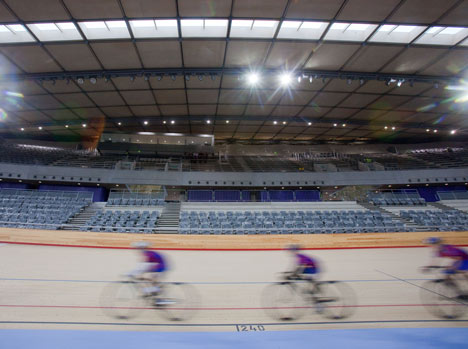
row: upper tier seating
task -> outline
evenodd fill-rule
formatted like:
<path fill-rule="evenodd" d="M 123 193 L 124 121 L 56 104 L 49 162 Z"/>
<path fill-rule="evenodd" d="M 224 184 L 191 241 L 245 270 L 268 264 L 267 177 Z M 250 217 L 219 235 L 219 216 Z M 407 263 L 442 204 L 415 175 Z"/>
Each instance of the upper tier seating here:
<path fill-rule="evenodd" d="M 151 211 L 147 210 L 143 211 L 133 210 L 135 211 L 107 210 L 97 212 L 93 217 L 91 217 L 85 225 L 79 229 L 83 231 L 108 232 L 133 233 L 147 233 L 145 234 L 153 233 L 158 219 L 160 215 L 160 212 L 156 210 Z"/>
<path fill-rule="evenodd" d="M 35 191 L 2 189 L 0 192 L 0 226 L 16 228 L 25 228 L 48 229 L 54 230 L 58 229 L 71 218 L 73 217 L 91 203 L 92 197 L 84 197 L 83 193 L 69 192 Z"/>
<path fill-rule="evenodd" d="M 107 202 L 106 206 L 157 206 L 165 204 L 163 199 L 154 199 L 144 198 L 146 199 L 140 198 L 127 198 L 110 198 Z"/>
<path fill-rule="evenodd" d="M 468 212 L 468 199 L 466 200 L 444 200 L 439 202 L 443 204 L 445 204 L 444 205 L 455 209 L 461 211 Z"/>

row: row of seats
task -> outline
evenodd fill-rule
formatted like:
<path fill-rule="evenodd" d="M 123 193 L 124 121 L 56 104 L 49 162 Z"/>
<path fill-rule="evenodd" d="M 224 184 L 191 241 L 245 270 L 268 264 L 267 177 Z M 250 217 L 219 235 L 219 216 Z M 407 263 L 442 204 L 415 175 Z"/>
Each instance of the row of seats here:
<path fill-rule="evenodd" d="M 425 199 L 421 198 L 374 198 L 370 200 L 371 203 L 377 206 L 415 206 L 426 205 L 426 203 Z"/>
<path fill-rule="evenodd" d="M 27 191 L 23 194 L 13 194 L 21 191 L 0 190 L 0 226 L 19 228 L 58 229 L 87 206 L 90 202 L 90 199 L 78 198 L 74 198 L 67 196 L 61 196 L 64 192 L 58 192 L 54 195 L 37 191 Z"/>
<path fill-rule="evenodd" d="M 468 230 L 468 214 L 463 213 L 456 210 L 441 211 L 426 210 L 422 211 L 406 210 L 400 212 L 400 217 L 411 221 L 422 226 L 429 227 L 433 230 L 438 231 L 464 231 Z"/>
<path fill-rule="evenodd" d="M 135 199 L 117 198 L 113 198 L 115 199 L 110 199 L 108 200 L 106 205 L 111 206 L 156 206 L 165 204 L 163 199 Z"/>
<path fill-rule="evenodd" d="M 211 211 L 207 212 L 199 211 L 186 211 L 181 213 L 180 226 L 180 233 L 185 234 L 241 234 L 245 233 L 254 234 L 263 234 L 330 233 L 392 231 L 406 231 L 407 227 L 401 222 L 393 220 L 390 216 L 383 215 L 380 211 L 348 211 L 260 211 L 255 212 L 247 211 Z"/>
<path fill-rule="evenodd" d="M 126 211 L 114 210 L 116 211 L 107 210 L 98 212 L 86 222 L 85 226 L 79 228 L 84 231 L 128 232 L 145 233 L 152 233 L 156 225 L 158 219 L 160 215 L 159 211 Z"/>

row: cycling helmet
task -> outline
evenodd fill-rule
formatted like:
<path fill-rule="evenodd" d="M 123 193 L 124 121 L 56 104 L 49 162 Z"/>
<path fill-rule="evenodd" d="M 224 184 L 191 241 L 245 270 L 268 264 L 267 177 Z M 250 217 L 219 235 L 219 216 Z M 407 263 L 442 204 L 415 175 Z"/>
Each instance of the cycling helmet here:
<path fill-rule="evenodd" d="M 140 242 L 136 242 L 132 243 L 132 247 L 139 249 L 144 249 L 149 247 L 151 245 L 147 242 L 143 241 L 138 241 Z"/>
<path fill-rule="evenodd" d="M 299 247 L 301 246 L 296 244 L 292 244 L 288 246 L 287 249 L 287 250 L 292 251 L 298 251 L 302 248 Z"/>
<path fill-rule="evenodd" d="M 424 243 L 431 245 L 438 244 L 442 242 L 443 241 L 439 238 L 437 237 L 431 237 L 426 239 L 425 238 Z"/>

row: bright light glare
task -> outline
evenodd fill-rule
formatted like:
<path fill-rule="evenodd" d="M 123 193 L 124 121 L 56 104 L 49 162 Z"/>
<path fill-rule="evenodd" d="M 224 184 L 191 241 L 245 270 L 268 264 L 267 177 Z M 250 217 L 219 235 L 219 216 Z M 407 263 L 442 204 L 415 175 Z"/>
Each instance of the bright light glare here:
<path fill-rule="evenodd" d="M 450 134 L 452 134 L 452 135 L 456 133 L 456 130 L 452 130 L 451 129 Z"/>
<path fill-rule="evenodd" d="M 345 29 L 350 25 L 347 23 L 334 23 L 331 27 L 332 30 L 341 30 Z"/>
<path fill-rule="evenodd" d="M 34 25 L 38 28 L 38 29 L 42 31 L 53 30 L 59 30 L 57 26 L 53 23 L 38 23 Z"/>
<path fill-rule="evenodd" d="M 292 77 L 290 73 L 282 73 L 279 78 L 281 85 L 286 86 L 290 85 L 292 81 Z"/>
<path fill-rule="evenodd" d="M 250 85 L 254 85 L 258 83 L 260 79 L 259 75 L 260 74 L 252 72 L 254 73 L 249 73 L 247 76 L 247 80 Z"/>
<path fill-rule="evenodd" d="M 347 30 L 362 31 L 366 30 L 369 26 L 368 24 L 362 24 L 354 23 L 349 26 Z"/>
<path fill-rule="evenodd" d="M 414 30 L 418 26 L 411 26 L 399 25 L 392 31 L 395 32 L 408 33 Z"/>

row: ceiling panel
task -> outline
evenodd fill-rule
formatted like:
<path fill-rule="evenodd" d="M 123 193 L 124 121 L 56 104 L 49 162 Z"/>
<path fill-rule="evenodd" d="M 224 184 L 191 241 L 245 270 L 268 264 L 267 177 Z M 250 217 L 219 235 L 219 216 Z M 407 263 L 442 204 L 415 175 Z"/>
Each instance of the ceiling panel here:
<path fill-rule="evenodd" d="M 45 46 L 51 54 L 65 69 L 70 71 L 91 70 L 99 70 L 101 67 L 99 63 L 89 48 L 86 44 L 63 44 L 56 45 L 58 44 L 49 44 Z"/>
<path fill-rule="evenodd" d="M 91 43 L 91 46 L 105 69 L 131 69 L 142 68 L 136 51 L 133 43 L 129 42 L 110 42 L 106 43 Z M 125 52 L 125 54 L 121 53 Z"/>
<path fill-rule="evenodd" d="M 229 17 L 230 15 L 231 6 L 232 0 L 218 0 L 214 1 L 198 0 L 178 0 L 178 4 L 179 12 L 180 16 L 185 17 Z"/>
<path fill-rule="evenodd" d="M 0 3 L 0 21 L 5 22 L 12 22 L 17 21 L 17 19 L 7 8 L 3 3 Z"/>
<path fill-rule="evenodd" d="M 97 119 L 104 119 L 104 114 L 97 108 L 77 108 L 71 110 L 80 117 L 84 119 L 92 119 L 90 118 Z"/>
<path fill-rule="evenodd" d="M 316 43 L 288 42 L 276 42 L 273 47 L 267 60 L 265 64 L 268 67 L 281 67 L 287 70 L 292 70 L 297 69 L 303 66 L 306 60 L 312 51 L 316 47 Z"/>
<path fill-rule="evenodd" d="M 349 117 L 359 111 L 359 109 L 349 108 L 343 108 L 339 107 L 341 108 L 334 108 L 328 113 L 324 116 L 324 119 L 345 119 Z"/>
<path fill-rule="evenodd" d="M 383 115 L 379 120 L 379 121 L 384 122 L 404 122 L 410 118 L 413 113 L 414 112 L 408 111 L 389 111 L 389 112 Z"/>
<path fill-rule="evenodd" d="M 254 1 L 248 0 L 235 0 L 233 6 L 233 10 L 232 15 L 235 17 L 263 18 L 277 18 L 281 17 L 285 9 L 288 0 L 274 0 L 276 1 L 259 0 Z"/>
<path fill-rule="evenodd" d="M 175 18 L 177 15 L 176 1 L 172 0 L 160 0 L 156 1 L 152 0 L 121 0 L 122 5 L 126 15 L 131 18 L 134 17 L 146 17 L 144 18 L 153 17 L 171 17 Z"/>
<path fill-rule="evenodd" d="M 361 94 L 355 93 L 350 96 L 340 103 L 340 107 L 357 108 L 362 108 L 366 106 L 371 103 L 379 97 L 379 95 L 365 94 Z"/>
<path fill-rule="evenodd" d="M 235 105 L 229 104 L 227 105 L 218 105 L 218 108 L 217 115 L 226 116 L 238 116 L 243 115 L 244 111 L 246 107 L 245 105 Z"/>
<path fill-rule="evenodd" d="M 190 115 L 215 115 L 216 113 L 216 104 L 203 104 L 201 105 L 189 105 L 189 111 Z"/>
<path fill-rule="evenodd" d="M 55 20 L 64 20 L 70 18 L 62 4 L 60 0 L 36 0 L 32 1 L 28 0 L 6 0 L 6 2 L 11 9 L 19 16 L 21 20 L 26 21 Z M 14 18 L 9 19 L 14 21 Z"/>
<path fill-rule="evenodd" d="M 219 98 L 219 103 L 226 104 L 241 104 L 248 103 L 250 96 L 250 91 L 246 90 L 234 90 L 222 89 Z"/>
<path fill-rule="evenodd" d="M 173 115 L 179 115 L 183 116 L 184 115 L 188 115 L 187 105 L 163 105 L 159 106 L 159 108 L 163 116 L 164 115 L 166 116 Z"/>
<path fill-rule="evenodd" d="M 54 96 L 62 103 L 67 107 L 69 108 L 90 107 L 94 106 L 94 103 L 85 95 L 87 94 L 79 93 L 69 93 L 65 94 L 55 94 Z"/>
<path fill-rule="evenodd" d="M 184 58 L 184 63 L 186 67 L 221 67 L 223 63 L 226 41 L 213 41 L 205 40 L 201 41 L 196 40 L 192 41 L 183 41 L 182 43 Z"/>
<path fill-rule="evenodd" d="M 347 93 L 327 92 L 319 92 L 313 101 L 313 104 L 320 107 L 327 106 L 331 106 L 333 107 L 337 105 L 344 99 L 349 95 Z"/>
<path fill-rule="evenodd" d="M 120 18 L 124 15 L 120 9 L 119 4 L 117 0 L 78 0 L 80 1 L 72 0 L 63 0 L 67 7 L 70 11 L 73 17 L 77 19 L 90 19 L 113 18 Z"/>
<path fill-rule="evenodd" d="M 445 50 L 441 48 L 412 47 L 411 47 L 404 51 L 397 57 L 392 60 L 381 72 L 389 73 L 412 74 L 416 72 L 424 67 L 429 63 L 433 61 L 442 54 Z"/>
<path fill-rule="evenodd" d="M 91 92 L 87 95 L 99 106 L 118 106 L 123 105 L 125 104 L 123 100 L 117 92 Z"/>
<path fill-rule="evenodd" d="M 295 18 L 300 19 L 304 18 L 313 19 L 333 19 L 344 2 L 344 0 L 294 0 L 296 1 L 291 1 L 287 12 L 286 17 L 291 18 Z"/>
<path fill-rule="evenodd" d="M 226 60 L 225 65 L 229 67 L 248 67 L 252 69 L 262 64 L 270 46 L 270 42 L 254 41 L 230 41 L 228 45 L 226 56 Z"/>
<path fill-rule="evenodd" d="M 182 62 L 180 45 L 178 41 L 169 40 L 167 41 L 151 41 L 137 42 L 136 45 L 140 54 L 144 68 L 154 68 L 158 67 L 163 68 L 180 67 L 182 66 Z"/>
<path fill-rule="evenodd" d="M 350 0 L 345 3 L 345 5 L 336 18 L 340 20 L 357 21 L 383 21 L 400 2 L 400 0 L 381 0 L 377 1 L 373 0 Z"/>
<path fill-rule="evenodd" d="M 257 131 L 259 127 L 257 126 L 243 126 L 239 125 L 236 131 L 236 132 L 247 133 L 252 133 Z"/>
<path fill-rule="evenodd" d="M 305 107 L 298 115 L 298 117 L 318 117 L 322 116 L 326 113 L 331 110 L 331 108 L 321 107 L 307 106 L 309 107 Z"/>
<path fill-rule="evenodd" d="M 79 120 L 79 117 L 69 109 L 53 109 L 51 110 L 44 110 L 44 113 L 55 120 L 62 121 L 66 121 Z M 65 126 L 61 126 L 62 128 Z"/>
<path fill-rule="evenodd" d="M 468 49 L 462 49 L 458 50 L 452 50 L 446 55 L 442 57 L 433 64 L 421 72 L 422 74 L 429 75 L 444 75 L 451 76 L 459 74 L 460 72 L 468 67 Z"/>
<path fill-rule="evenodd" d="M 466 26 L 467 24 L 468 12 L 468 1 L 464 0 L 456 7 L 447 13 L 447 14 L 438 22 L 442 24 L 453 25 L 461 25 Z"/>
<path fill-rule="evenodd" d="M 187 91 L 188 103 L 203 104 L 213 104 L 217 103 L 218 95 L 218 89 L 188 89 Z"/>
<path fill-rule="evenodd" d="M 131 111 L 132 111 L 135 116 L 156 116 L 160 115 L 159 108 L 155 105 L 149 105 L 147 106 L 130 106 Z"/>
<path fill-rule="evenodd" d="M 370 121 L 375 119 L 387 112 L 384 110 L 378 110 L 364 109 L 359 111 L 350 118 L 353 120 L 365 120 Z"/>
<path fill-rule="evenodd" d="M 336 70 L 340 69 L 353 54 L 359 49 L 360 45 L 354 44 L 322 44 L 315 48 L 313 53 L 311 57 L 304 66 L 309 69 L 326 70 Z"/>
<path fill-rule="evenodd" d="M 56 109 L 61 108 L 64 106 L 62 104 L 50 95 L 32 95 L 28 96 L 25 96 L 25 102 L 37 108 L 42 109 Z"/>
<path fill-rule="evenodd" d="M 296 115 L 302 108 L 298 106 L 277 106 L 272 113 L 271 116 L 284 117 L 291 117 Z"/>
<path fill-rule="evenodd" d="M 343 68 L 343 70 L 348 71 L 352 71 L 373 72 L 377 71 L 389 61 L 396 55 L 403 50 L 403 46 L 394 45 L 390 46 L 380 45 L 366 45 L 359 50 L 356 55 L 347 62 Z"/>
<path fill-rule="evenodd" d="M 245 113 L 245 115 L 252 116 L 265 116 L 270 115 L 274 107 L 273 105 L 252 105 L 252 104 L 247 106 Z"/>
<path fill-rule="evenodd" d="M 372 103 L 369 107 L 369 108 L 374 109 L 379 109 L 388 110 L 393 109 L 404 103 L 405 103 L 410 100 L 410 96 L 402 96 L 386 95 L 379 98 Z"/>
<path fill-rule="evenodd" d="M 50 122 L 51 120 L 52 119 L 45 114 L 41 112 L 37 111 L 16 111 L 15 114 L 22 119 L 32 123 L 41 121 Z"/>
<path fill-rule="evenodd" d="M 48 72 L 56 72 L 62 70 L 50 57 L 45 51 L 42 47 L 34 45 L 25 45 L 23 46 L 8 46 L 1 49 L 5 55 L 9 57 L 16 64 L 22 69 L 29 73 Z"/>
<path fill-rule="evenodd" d="M 153 95 L 151 91 L 147 90 L 145 91 L 121 91 L 121 94 L 127 104 L 132 105 L 147 105 L 155 103 L 155 100 Z"/>
<path fill-rule="evenodd" d="M 308 104 L 312 98 L 316 93 L 317 92 L 307 91 L 289 91 L 285 93 L 284 94 L 282 98 L 281 97 L 280 105 L 301 105 Z"/>
<path fill-rule="evenodd" d="M 185 90 L 155 90 L 154 93 L 156 97 L 158 104 L 185 104 L 187 103 Z"/>
<path fill-rule="evenodd" d="M 442 14 L 448 10 L 455 4 L 457 0 L 449 0 L 445 1 L 433 0 L 407 0 L 400 6 L 394 14 L 390 17 L 389 22 L 416 23 L 431 23 L 437 20 Z"/>
<path fill-rule="evenodd" d="M 429 111 L 434 108 L 426 108 L 429 106 L 438 101 L 432 98 L 424 97 L 416 97 L 411 99 L 407 102 L 396 108 L 396 109 L 401 110 L 422 111 Z M 428 109 L 430 110 L 425 110 Z"/>
<path fill-rule="evenodd" d="M 127 117 L 132 116 L 132 114 L 129 108 L 125 106 L 120 106 L 118 107 L 105 107 L 101 108 L 102 112 L 103 112 L 109 117 Z"/>

